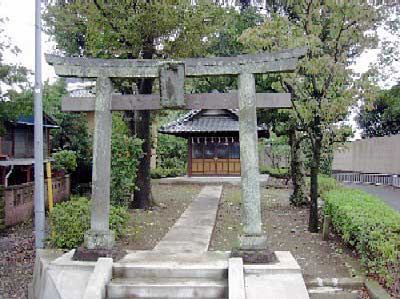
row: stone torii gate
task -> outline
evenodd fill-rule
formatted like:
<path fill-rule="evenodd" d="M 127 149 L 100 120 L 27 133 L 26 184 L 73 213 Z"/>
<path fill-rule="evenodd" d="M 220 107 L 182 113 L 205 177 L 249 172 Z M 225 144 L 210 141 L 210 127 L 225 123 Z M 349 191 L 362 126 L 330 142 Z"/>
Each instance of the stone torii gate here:
<path fill-rule="evenodd" d="M 235 57 L 195 58 L 176 60 L 144 60 L 71 58 L 46 55 L 47 62 L 54 66 L 56 74 L 63 77 L 96 78 L 96 98 L 64 98 L 62 104 L 63 111 L 94 111 L 95 115 L 94 127 L 92 189 L 91 229 L 85 233 L 85 248 L 89 250 L 111 250 L 115 244 L 113 232 L 109 228 L 110 192 L 111 130 L 112 126 L 112 111 L 176 109 L 218 109 L 239 108 L 239 129 L 241 164 L 241 195 L 244 206 L 244 235 L 241 240 L 241 247 L 247 250 L 266 248 L 266 238 L 262 235 L 261 220 L 257 133 L 256 108 L 291 108 L 290 94 L 268 93 L 256 93 L 254 75 L 259 74 L 295 71 L 297 59 L 305 54 L 305 48 L 257 55 L 246 55 Z M 207 76 L 232 75 L 238 76 L 238 91 L 232 93 L 184 94 L 184 77 Z M 160 94 L 118 95 L 113 93 L 112 78 L 160 78 Z"/>

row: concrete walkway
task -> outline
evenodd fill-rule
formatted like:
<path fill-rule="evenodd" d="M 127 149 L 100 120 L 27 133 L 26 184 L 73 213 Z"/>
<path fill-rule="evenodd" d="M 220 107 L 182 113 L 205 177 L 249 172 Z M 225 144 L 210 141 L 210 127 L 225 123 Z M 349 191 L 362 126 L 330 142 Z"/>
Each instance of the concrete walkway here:
<path fill-rule="evenodd" d="M 205 177 L 191 177 L 186 176 L 182 177 L 166 178 L 159 179 L 154 181 L 162 185 L 188 185 L 192 184 L 201 185 L 226 185 L 241 186 L 241 177 L 217 177 L 219 176 L 211 177 L 213 176 L 208 177 L 204 176 Z M 265 174 L 262 174 L 259 176 L 260 186 L 266 186 L 268 181 L 269 175 Z"/>
<path fill-rule="evenodd" d="M 205 186 L 198 196 L 189 206 L 175 224 L 153 250 L 156 251 L 180 253 L 202 253 L 207 252 L 216 219 L 219 201 L 222 193 L 222 186 Z"/>
<path fill-rule="evenodd" d="M 347 188 L 357 189 L 365 191 L 380 198 L 387 204 L 394 209 L 398 211 L 400 211 L 400 189 L 395 189 L 391 187 L 387 186 L 380 186 L 361 184 L 348 183 L 344 183 L 343 186 Z"/>

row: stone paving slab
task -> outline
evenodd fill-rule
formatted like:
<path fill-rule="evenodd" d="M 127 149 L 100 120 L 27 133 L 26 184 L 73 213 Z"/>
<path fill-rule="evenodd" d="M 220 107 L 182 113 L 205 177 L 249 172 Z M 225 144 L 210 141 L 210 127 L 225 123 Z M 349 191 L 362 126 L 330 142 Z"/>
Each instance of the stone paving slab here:
<path fill-rule="evenodd" d="M 245 275 L 245 279 L 246 299 L 310 299 L 301 273 L 292 273 L 290 274 L 253 274 Z"/>
<path fill-rule="evenodd" d="M 308 299 L 309 297 L 301 271 L 301 269 L 292 255 L 289 251 L 277 251 L 275 252 L 278 262 L 272 264 L 244 265 L 245 288 L 246 292 L 246 299 L 294 299 Z"/>
<path fill-rule="evenodd" d="M 222 193 L 222 186 L 205 186 L 195 200 L 192 202 L 175 224 L 160 242 L 156 246 L 153 251 L 171 252 L 200 253 L 207 252 L 216 219 L 219 201 Z"/>
<path fill-rule="evenodd" d="M 208 268 L 210 267 L 223 268 L 227 269 L 228 265 L 228 259 L 230 255 L 230 251 L 210 251 L 202 253 L 194 253 L 168 252 L 161 254 L 155 250 L 149 251 L 142 250 L 144 251 L 128 251 L 127 255 L 122 259 L 114 263 L 115 266 L 122 266 L 126 265 L 128 266 L 134 264 L 137 266 L 156 267 L 185 266 L 183 267 L 196 267 L 203 266 Z"/>

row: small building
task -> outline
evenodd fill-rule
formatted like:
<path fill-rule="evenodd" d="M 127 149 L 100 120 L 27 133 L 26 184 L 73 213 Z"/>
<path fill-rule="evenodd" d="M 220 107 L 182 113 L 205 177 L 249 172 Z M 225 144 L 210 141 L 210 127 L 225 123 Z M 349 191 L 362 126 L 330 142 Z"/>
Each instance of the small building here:
<path fill-rule="evenodd" d="M 240 176 L 240 156 L 239 133 L 239 111 L 231 109 L 205 109 L 203 110 L 193 110 L 176 120 L 161 127 L 158 132 L 185 138 L 188 140 L 188 176 Z M 268 137 L 268 129 L 265 127 L 258 127 L 258 137 Z"/>
<path fill-rule="evenodd" d="M 16 121 L 8 121 L 4 123 L 5 133 L 0 139 L 0 185 L 15 185 L 32 181 L 33 177 L 34 149 L 34 120 L 33 116 L 19 116 Z M 47 159 L 50 155 L 51 147 L 50 134 L 50 130 L 58 127 L 53 119 L 47 115 L 44 115 L 43 122 L 43 132 L 44 158 Z M 9 172 L 12 167 L 12 176 Z M 10 178 L 10 182 L 6 181 Z"/>
<path fill-rule="evenodd" d="M 32 217 L 34 209 L 34 124 L 34 120 L 33 116 L 28 117 L 20 116 L 14 121 L 4 123 L 5 133 L 0 139 L 0 186 L 0 205 L 1 209 L 0 218 L 0 230 L 5 227 L 14 225 L 26 221 Z M 69 175 L 60 174 L 52 177 L 53 202 L 56 203 L 68 198 L 70 194 L 70 179 Z M 44 153 L 44 163 L 49 160 L 51 152 L 51 129 L 58 128 L 54 120 L 45 114 L 43 119 Z M 47 193 L 47 188 L 44 188 L 46 206 L 48 206 Z M 47 187 L 47 180 L 45 180 L 45 187 Z"/>

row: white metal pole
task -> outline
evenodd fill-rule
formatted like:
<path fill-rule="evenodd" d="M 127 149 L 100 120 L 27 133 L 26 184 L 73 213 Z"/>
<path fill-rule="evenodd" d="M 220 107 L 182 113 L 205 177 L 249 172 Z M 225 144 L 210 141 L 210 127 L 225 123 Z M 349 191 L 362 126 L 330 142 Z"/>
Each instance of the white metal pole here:
<path fill-rule="evenodd" d="M 44 154 L 43 145 L 43 119 L 42 88 L 41 49 L 41 0 L 35 0 L 35 74 L 34 97 L 34 157 L 35 161 L 34 168 L 35 182 L 34 197 L 35 219 L 35 241 L 36 249 L 43 248 L 43 242 L 45 235 L 45 217 L 44 194 L 44 179 L 43 152 Z"/>

